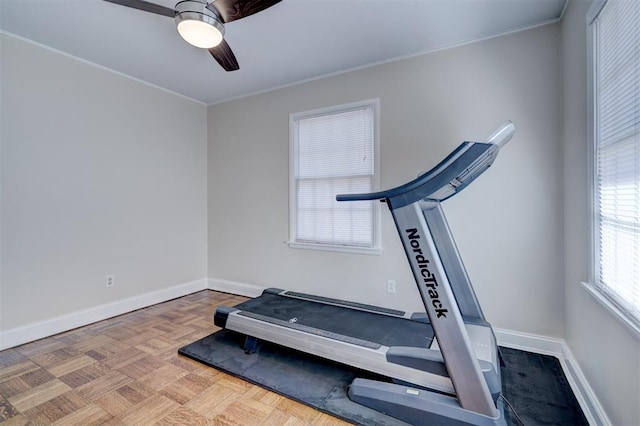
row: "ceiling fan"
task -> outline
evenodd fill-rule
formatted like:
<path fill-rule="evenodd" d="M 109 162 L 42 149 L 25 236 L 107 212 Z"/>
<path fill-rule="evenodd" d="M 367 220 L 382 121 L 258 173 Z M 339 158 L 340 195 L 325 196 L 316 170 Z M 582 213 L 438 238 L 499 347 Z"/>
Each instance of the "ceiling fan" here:
<path fill-rule="evenodd" d="M 152 13 L 174 18 L 179 34 L 189 43 L 197 47 L 206 48 L 217 62 L 227 71 L 234 71 L 240 68 L 232 50 L 224 39 L 224 24 L 236 20 L 246 17 L 266 9 L 282 0 L 215 0 L 211 2 L 204 0 L 184 0 L 177 3 L 174 9 L 142 0 L 103 0 L 108 2 Z"/>

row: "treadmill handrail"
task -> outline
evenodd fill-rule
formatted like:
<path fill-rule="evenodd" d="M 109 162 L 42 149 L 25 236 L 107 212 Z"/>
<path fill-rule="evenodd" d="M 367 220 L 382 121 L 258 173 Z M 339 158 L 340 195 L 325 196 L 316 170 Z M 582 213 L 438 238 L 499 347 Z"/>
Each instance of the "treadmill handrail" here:
<path fill-rule="evenodd" d="M 426 198 L 440 201 L 444 201 L 462 190 L 492 164 L 500 148 L 510 140 L 515 130 L 513 123 L 508 121 L 491 134 L 487 142 L 463 142 L 443 160 L 430 170 L 409 182 L 394 188 L 378 192 L 355 194 L 340 194 L 336 196 L 336 201 L 355 201 L 384 199 L 389 200 L 394 200 L 397 208 Z"/>
<path fill-rule="evenodd" d="M 438 199 L 440 202 L 454 194 L 443 197 L 429 197 L 433 194 L 436 194 L 444 187 L 472 166 L 475 161 L 482 157 L 493 145 L 475 142 L 464 142 L 435 167 L 407 183 L 397 187 L 379 192 L 359 194 L 340 194 L 336 196 L 337 201 L 351 201 L 385 199 L 389 200 L 399 197 L 406 198 L 398 207 L 426 198 Z M 456 187 L 462 186 L 463 182 L 460 180 L 452 184 Z"/>

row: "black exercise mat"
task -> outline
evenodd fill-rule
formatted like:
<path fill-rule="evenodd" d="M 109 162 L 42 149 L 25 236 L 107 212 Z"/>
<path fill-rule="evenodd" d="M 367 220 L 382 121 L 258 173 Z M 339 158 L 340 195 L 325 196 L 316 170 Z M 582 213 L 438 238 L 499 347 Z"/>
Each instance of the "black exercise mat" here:
<path fill-rule="evenodd" d="M 276 345 L 260 341 L 256 354 L 246 355 L 242 349 L 243 337 L 231 331 L 222 330 L 179 349 L 180 354 L 201 362 L 352 423 L 371 425 L 405 425 L 405 423 L 353 402 L 346 395 L 347 387 L 355 377 L 382 379 L 374 375 L 333 362 Z M 510 401 L 526 425 L 588 425 L 556 358 L 501 347 L 506 364 L 502 369 L 503 391 L 505 398 Z M 505 417 L 509 426 L 518 424 L 509 409 L 505 406 Z"/>

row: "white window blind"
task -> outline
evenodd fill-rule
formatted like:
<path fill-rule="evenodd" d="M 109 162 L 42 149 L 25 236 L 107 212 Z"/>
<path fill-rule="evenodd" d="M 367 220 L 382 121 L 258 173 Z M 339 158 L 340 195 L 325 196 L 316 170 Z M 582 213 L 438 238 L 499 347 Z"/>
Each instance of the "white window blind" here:
<path fill-rule="evenodd" d="M 350 105 L 306 113 L 293 114 L 291 118 L 292 148 L 291 239 L 293 243 L 330 247 L 375 248 L 377 244 L 376 207 L 372 201 L 336 202 L 336 194 L 373 192 L 375 186 L 376 172 L 375 150 L 376 104 L 369 102 L 364 104 Z"/>
<path fill-rule="evenodd" d="M 610 0 L 604 6 L 593 23 L 594 37 L 594 66 L 595 168 L 594 179 L 596 220 L 595 225 L 596 260 L 595 285 L 636 322 L 640 324 L 640 0 Z"/>

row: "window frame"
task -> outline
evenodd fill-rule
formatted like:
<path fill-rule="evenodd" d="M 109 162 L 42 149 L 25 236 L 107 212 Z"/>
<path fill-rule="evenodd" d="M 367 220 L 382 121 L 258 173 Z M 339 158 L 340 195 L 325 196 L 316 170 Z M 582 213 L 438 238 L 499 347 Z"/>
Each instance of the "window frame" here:
<path fill-rule="evenodd" d="M 596 27 L 599 14 L 609 0 L 593 0 L 588 10 L 586 18 L 587 58 L 587 115 L 588 157 L 589 207 L 590 214 L 589 219 L 589 271 L 588 282 L 581 283 L 585 290 L 621 324 L 640 341 L 640 320 L 618 302 L 615 296 L 610 295 L 608 291 L 599 284 L 600 263 L 599 258 L 599 236 L 598 185 L 596 181 L 598 176 L 597 149 L 598 114 L 596 67 L 597 48 L 598 48 Z"/>
<path fill-rule="evenodd" d="M 365 100 L 289 114 L 289 235 L 288 246 L 292 248 L 374 255 L 382 254 L 381 217 L 380 202 L 371 201 L 373 206 L 372 210 L 373 216 L 372 220 L 373 246 L 367 247 L 337 244 L 330 244 L 319 242 L 297 241 L 297 204 L 296 181 L 296 149 L 295 124 L 298 120 L 340 113 L 362 108 L 372 108 L 374 124 L 373 133 L 373 153 L 374 159 L 373 164 L 372 191 L 377 191 L 380 186 L 380 159 L 379 126 L 380 104 L 379 98 Z"/>

